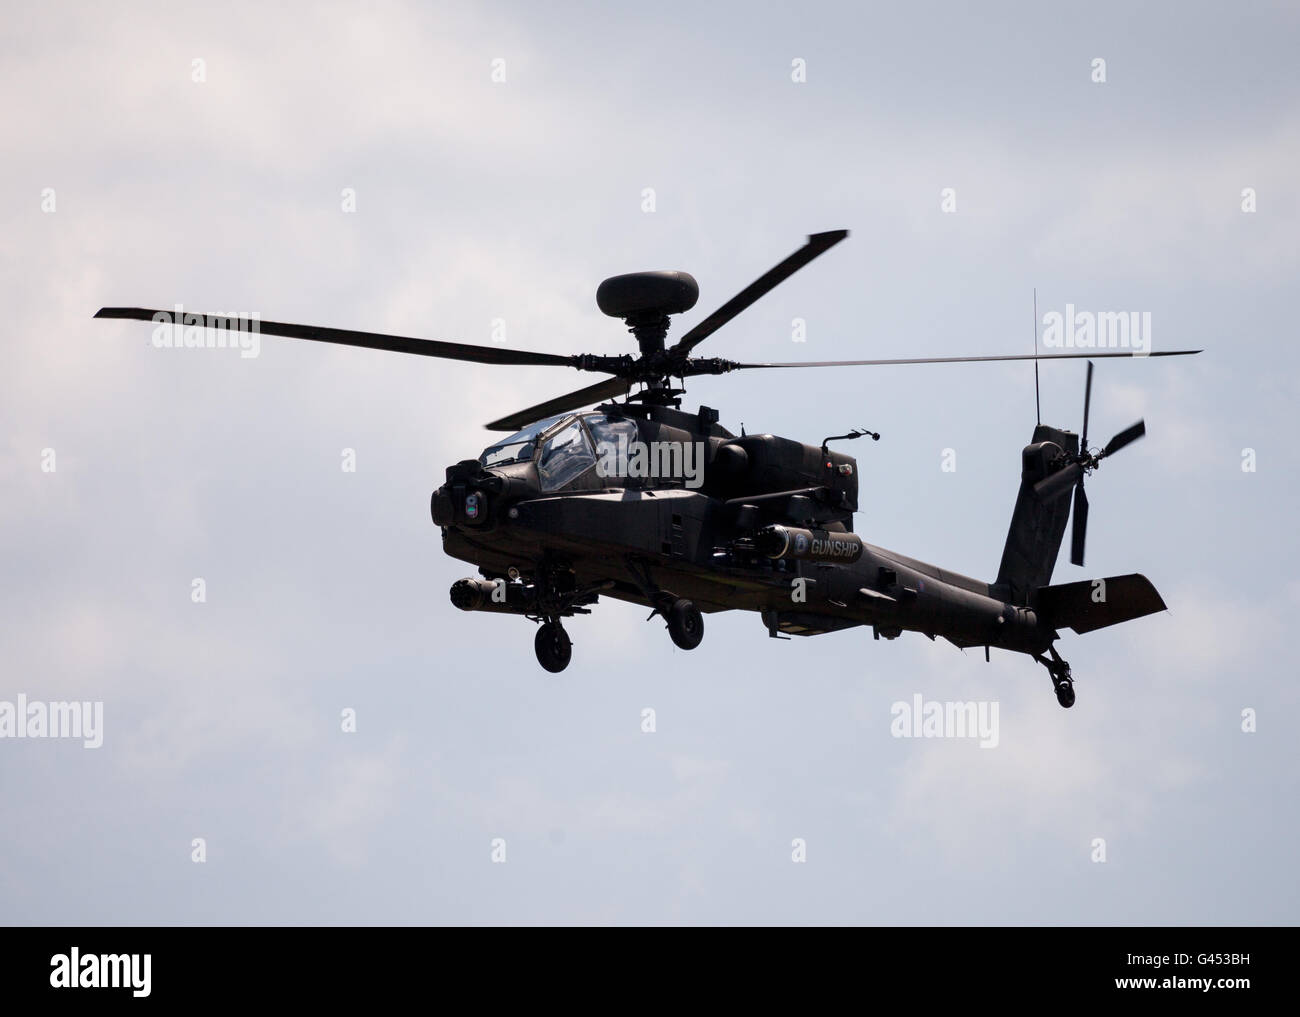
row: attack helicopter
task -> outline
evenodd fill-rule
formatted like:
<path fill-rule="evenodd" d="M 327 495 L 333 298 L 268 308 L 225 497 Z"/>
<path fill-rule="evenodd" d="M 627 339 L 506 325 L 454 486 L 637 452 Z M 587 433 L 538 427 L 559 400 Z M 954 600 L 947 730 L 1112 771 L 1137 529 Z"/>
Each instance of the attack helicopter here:
<path fill-rule="evenodd" d="M 456 609 L 520 616 L 538 624 L 533 645 L 540 666 L 555 674 L 569 666 L 573 648 L 563 620 L 590 612 L 602 596 L 637 604 L 663 619 L 672 642 L 686 651 L 701 645 L 705 614 L 730 610 L 755 611 L 772 638 L 807 637 L 855 627 L 870 628 L 875 639 L 895 639 L 907 630 L 963 648 L 996 648 L 1026 654 L 1046 668 L 1060 706 L 1071 707 L 1076 699 L 1071 668 L 1055 648 L 1063 627 L 1084 634 L 1166 609 L 1155 587 L 1140 573 L 1054 585 L 1050 583 L 1068 519 L 1073 516 L 1071 562 L 1083 566 L 1089 506 L 1083 482 L 1106 459 L 1146 434 L 1142 420 L 1121 431 L 1099 450 L 1087 444 L 1094 359 L 1190 355 L 1200 350 L 1154 351 L 1097 350 L 1047 354 L 1031 354 L 802 362 L 753 363 L 694 356 L 695 348 L 773 288 L 848 236 L 847 229 L 813 234 L 804 245 L 667 346 L 671 318 L 694 308 L 699 284 L 685 271 L 636 272 L 605 279 L 596 291 L 601 312 L 622 320 L 638 345 L 637 355 L 562 355 L 227 316 L 185 315 L 185 324 L 488 364 L 561 366 L 606 376 L 600 381 L 492 421 L 487 429 L 510 433 L 475 457 L 453 464 L 431 497 L 430 511 L 448 555 L 476 566 L 480 575 L 455 581 L 449 595 Z M 859 428 L 812 445 L 768 433 L 732 434 L 715 409 L 681 410 L 685 378 L 750 370 L 1034 360 L 1088 358 L 1082 434 L 1038 422 L 1021 455 L 1021 479 L 997 577 L 988 583 L 871 544 L 853 531 L 859 496 L 857 460 L 830 444 L 880 435 Z M 144 308 L 102 308 L 95 317 L 172 323 L 171 312 Z"/>

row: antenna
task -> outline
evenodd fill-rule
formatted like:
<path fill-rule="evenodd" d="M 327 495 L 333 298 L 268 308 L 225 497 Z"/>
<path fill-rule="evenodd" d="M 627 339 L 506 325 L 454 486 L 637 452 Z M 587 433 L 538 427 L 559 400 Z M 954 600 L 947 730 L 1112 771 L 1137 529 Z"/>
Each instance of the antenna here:
<path fill-rule="evenodd" d="M 854 428 L 849 433 L 836 436 L 830 436 L 824 439 L 821 446 L 821 451 L 824 457 L 828 452 L 828 442 L 838 440 L 853 440 L 865 436 L 869 436 L 875 441 L 880 441 L 880 434 L 864 428 Z"/>
<path fill-rule="evenodd" d="M 1036 286 L 1033 293 L 1034 327 L 1034 360 L 1035 382 L 1036 423 L 1041 426 L 1041 408 L 1039 390 L 1038 336 L 1038 319 L 1036 307 Z"/>

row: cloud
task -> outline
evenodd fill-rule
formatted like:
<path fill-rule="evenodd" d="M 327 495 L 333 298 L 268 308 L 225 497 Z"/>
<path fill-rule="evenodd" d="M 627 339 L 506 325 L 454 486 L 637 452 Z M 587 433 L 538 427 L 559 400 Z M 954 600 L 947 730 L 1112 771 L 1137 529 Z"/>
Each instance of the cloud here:
<path fill-rule="evenodd" d="M 19 98 L 0 113 L 13 150 L 0 168 L 3 288 L 10 336 L 0 380 L 0 549 L 6 668 L 0 691 L 103 698 L 107 739 L 93 771 L 77 756 L 1 744 L 0 802 L 14 829 L 0 860 L 43 893 L 0 882 L 0 912 L 13 920 L 674 921 L 948 921 L 966 914 L 1033 922 L 1130 906 L 1139 921 L 1181 916 L 1206 883 L 1184 816 L 1245 816 L 1215 829 L 1224 857 L 1241 863 L 1246 921 L 1268 915 L 1276 874 L 1249 819 L 1266 809 L 1282 844 L 1297 827 L 1283 719 L 1294 704 L 1287 623 L 1296 606 L 1291 428 L 1298 358 L 1289 336 L 1297 219 L 1295 87 L 1275 54 L 1285 26 L 1268 11 L 1226 51 L 1215 19 L 1181 11 L 1179 45 L 1167 41 L 1167 8 L 1131 15 L 1120 37 L 1106 11 L 1071 14 L 1075 38 L 1119 38 L 1107 92 L 1091 91 L 1053 22 L 1031 19 L 1009 37 L 999 19 L 821 7 L 736 20 L 736 7 L 623 13 L 387 3 L 357 15 L 350 7 L 96 10 L 44 5 L 17 11 L 0 85 Z M 265 338 L 259 359 L 151 347 L 147 324 L 91 320 L 101 304 L 161 304 L 480 343 L 503 318 L 509 347 L 559 352 L 626 353 L 626 330 L 593 306 L 601 277 L 638 268 L 689 268 L 705 295 L 679 329 L 699 320 L 816 230 L 843 225 L 854 238 L 753 306 L 702 352 L 758 360 L 995 353 L 1028 346 L 1028 300 L 1156 311 L 1158 342 L 1207 346 L 1193 362 L 1148 361 L 1099 371 L 1092 425 L 1102 437 L 1145 415 L 1150 436 L 1095 478 L 1088 572 L 1150 572 L 1171 612 L 1062 643 L 1080 678 L 1077 708 L 1061 711 L 1038 664 L 906 637 L 892 644 L 857 631 L 775 643 L 752 615 L 709 615 L 704 645 L 684 654 L 642 610 L 609 600 L 573 623 L 575 664 L 561 677 L 537 673 L 527 621 L 462 615 L 447 604 L 447 585 L 474 567 L 443 556 L 427 499 L 446 467 L 488 444 L 482 422 L 591 381 L 571 370 L 497 368 Z M 1028 370 L 971 367 L 757 373 L 692 381 L 689 400 L 723 406 L 724 422 L 810 440 L 866 424 L 886 437 L 861 455 L 861 534 L 961 570 L 994 571 L 1033 409 Z M 1000 747 L 889 738 L 889 704 L 914 693 L 1000 702 Z M 1116 837 L 1150 892 L 1135 906 L 1122 886 L 1071 883 L 1042 896 L 1092 836 Z M 1043 368 L 1046 419 L 1079 413 L 1081 373 Z M 92 839 L 98 871 L 130 873 L 131 896 L 74 878 Z M 213 840 L 213 869 L 167 867 L 197 829 Z M 1215 53 L 1216 76 L 1186 76 L 1186 47 Z M 504 872 L 486 857 L 491 836 L 512 841 Z M 1259 737 L 1238 731 L 1244 705 L 1260 709 Z M 789 347 L 792 317 L 809 321 L 807 347 Z M 788 80 L 795 53 L 809 58 L 807 87 Z M 792 836 L 810 841 L 806 868 L 788 860 Z M 359 733 L 337 732 L 342 707 L 359 709 Z M 939 450 L 958 446 L 959 473 L 940 473 Z M 1259 473 L 1240 473 L 1242 446 L 1259 449 Z M 1258 188 L 1259 212 L 1239 212 L 1241 187 Z M 958 189 L 958 213 L 938 209 L 945 186 Z M 644 706 L 657 709 L 658 731 L 640 733 Z M 341 188 L 357 189 L 357 213 L 340 209 Z M 645 186 L 657 188 L 657 212 L 639 210 Z M 863 59 L 861 39 L 892 40 Z"/>

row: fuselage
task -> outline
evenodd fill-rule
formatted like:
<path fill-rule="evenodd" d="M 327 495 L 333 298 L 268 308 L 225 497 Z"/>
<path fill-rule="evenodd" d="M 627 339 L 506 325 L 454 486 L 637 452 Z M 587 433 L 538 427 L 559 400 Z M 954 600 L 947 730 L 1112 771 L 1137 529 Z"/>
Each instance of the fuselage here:
<path fill-rule="evenodd" d="M 869 544 L 851 533 L 857 494 L 857 465 L 852 456 L 763 434 L 732 436 L 704 411 L 695 416 L 656 406 L 630 416 L 625 408 L 551 418 L 448 470 L 448 482 L 433 495 L 433 517 L 441 527 L 445 552 L 478 567 L 485 579 L 527 581 L 541 569 L 562 569 L 577 589 L 600 587 L 601 595 L 654 607 L 653 587 L 693 601 L 703 613 L 741 609 L 759 613 L 770 633 L 812 635 L 855 626 L 870 626 L 878 639 L 913 630 L 963 646 L 990 646 L 1040 654 L 1056 635 L 1029 607 L 1010 603 L 990 584 Z M 777 552 L 752 540 L 758 532 L 789 529 L 815 538 Z"/>

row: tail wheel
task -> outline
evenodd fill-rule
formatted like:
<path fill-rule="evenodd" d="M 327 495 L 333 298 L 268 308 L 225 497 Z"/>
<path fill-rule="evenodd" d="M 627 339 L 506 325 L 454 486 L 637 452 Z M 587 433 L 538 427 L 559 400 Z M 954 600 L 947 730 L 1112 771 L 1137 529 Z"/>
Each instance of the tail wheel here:
<path fill-rule="evenodd" d="M 547 622 L 540 626 L 535 637 L 535 650 L 538 661 L 545 670 L 552 673 L 559 673 L 566 669 L 572 658 L 572 643 L 566 631 L 558 622 Z"/>
<path fill-rule="evenodd" d="M 672 605 L 667 614 L 669 633 L 674 643 L 681 649 L 688 650 L 696 648 L 702 640 L 704 632 L 704 623 L 702 613 L 690 600 L 678 599 Z"/>

